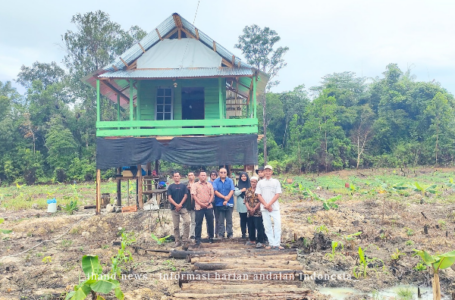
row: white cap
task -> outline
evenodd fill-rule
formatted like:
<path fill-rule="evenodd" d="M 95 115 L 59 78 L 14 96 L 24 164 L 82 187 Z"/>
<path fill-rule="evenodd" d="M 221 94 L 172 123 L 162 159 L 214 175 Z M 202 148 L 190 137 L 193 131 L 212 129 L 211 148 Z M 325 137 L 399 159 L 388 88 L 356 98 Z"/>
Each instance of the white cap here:
<path fill-rule="evenodd" d="M 264 170 L 267 169 L 273 170 L 273 167 L 270 165 L 266 165 L 264 168 Z"/>
<path fill-rule="evenodd" d="M 252 180 L 254 180 L 258 181 L 258 177 L 254 176 L 250 178 L 250 182 Z"/>

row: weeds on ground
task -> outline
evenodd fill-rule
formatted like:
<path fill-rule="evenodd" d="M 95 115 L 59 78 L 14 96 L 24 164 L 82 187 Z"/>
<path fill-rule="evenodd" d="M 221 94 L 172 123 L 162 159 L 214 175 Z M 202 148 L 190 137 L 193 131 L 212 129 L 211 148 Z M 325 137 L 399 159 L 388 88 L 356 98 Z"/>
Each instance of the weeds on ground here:
<path fill-rule="evenodd" d="M 353 269 L 353 273 L 354 277 L 358 279 L 363 276 L 365 279 L 367 276 L 367 271 L 370 269 L 375 270 L 373 271 L 377 272 L 376 268 L 369 268 L 369 265 L 372 264 L 377 261 L 381 261 L 384 269 L 384 264 L 382 260 L 378 258 L 368 258 L 364 253 L 364 252 L 360 246 L 358 251 L 359 257 L 359 266 L 355 266 Z M 359 267 L 359 272 L 355 272 Z"/>
<path fill-rule="evenodd" d="M 328 234 L 329 231 L 326 225 L 322 224 L 324 225 L 321 225 L 315 228 L 315 232 L 318 233 L 323 233 Z"/>
<path fill-rule="evenodd" d="M 152 232 L 151 235 L 152 239 L 153 239 L 158 243 L 156 244 L 161 245 L 165 243 L 170 236 L 171 235 L 166 236 L 162 238 L 160 238 L 156 237 Z"/>

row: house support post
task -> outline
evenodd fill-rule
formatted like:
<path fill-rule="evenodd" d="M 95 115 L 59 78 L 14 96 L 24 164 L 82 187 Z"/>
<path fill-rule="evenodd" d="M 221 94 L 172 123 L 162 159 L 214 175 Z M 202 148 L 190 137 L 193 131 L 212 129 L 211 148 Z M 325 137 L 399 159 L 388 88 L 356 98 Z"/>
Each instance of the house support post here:
<path fill-rule="evenodd" d="M 100 169 L 97 169 L 96 174 L 96 214 L 99 215 L 101 211 L 101 176 Z"/>
<path fill-rule="evenodd" d="M 121 180 L 119 177 L 117 180 L 117 200 L 116 205 L 121 207 L 122 203 L 121 198 Z M 117 174 L 120 175 L 121 173 L 121 168 L 117 168 Z"/>
<path fill-rule="evenodd" d="M 130 96 L 129 103 L 130 112 L 129 117 L 130 121 L 133 121 L 134 119 L 134 98 L 133 100 L 134 91 L 133 82 L 130 78 L 129 83 L 129 92 Z M 133 127 L 129 128 L 132 129 L 133 129 Z"/>
<path fill-rule="evenodd" d="M 143 185 L 142 171 L 142 167 L 140 164 L 136 167 L 138 167 L 138 191 L 139 209 L 143 209 L 143 190 L 142 183 Z"/>
<path fill-rule="evenodd" d="M 257 118 L 257 107 L 256 100 L 257 102 L 256 95 L 256 89 L 257 81 L 257 77 L 254 77 L 252 78 L 253 82 L 253 107 L 254 113 L 253 117 L 256 118 Z"/>
<path fill-rule="evenodd" d="M 100 108 L 101 110 L 100 99 L 100 81 L 98 78 L 96 83 L 97 95 L 97 122 L 100 122 L 101 117 L 101 113 Z"/>
<path fill-rule="evenodd" d="M 220 119 L 222 119 L 224 118 L 223 113 L 223 109 L 222 104 L 223 106 L 222 88 L 222 78 L 218 78 L 218 82 L 219 96 L 219 115 Z M 222 127 L 221 125 L 220 127 Z"/>

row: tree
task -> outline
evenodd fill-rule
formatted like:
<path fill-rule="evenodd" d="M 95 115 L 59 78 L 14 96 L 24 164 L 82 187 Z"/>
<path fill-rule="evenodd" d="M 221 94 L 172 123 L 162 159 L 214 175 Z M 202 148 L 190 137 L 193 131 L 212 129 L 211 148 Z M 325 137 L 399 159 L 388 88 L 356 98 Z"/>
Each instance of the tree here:
<path fill-rule="evenodd" d="M 243 35 L 239 36 L 239 43 L 234 46 L 239 49 L 240 49 L 247 60 L 247 62 L 255 67 L 259 70 L 269 75 L 269 82 L 267 86 L 267 91 L 270 91 L 271 88 L 279 84 L 279 80 L 272 81 L 277 75 L 280 70 L 288 64 L 284 60 L 284 54 L 290 49 L 287 47 L 279 47 L 274 49 L 275 44 L 280 40 L 280 37 L 276 31 L 272 30 L 268 27 L 261 28 L 257 25 L 253 25 L 251 26 L 246 26 L 243 30 Z M 263 140 L 264 148 L 264 164 L 267 164 L 267 122 L 263 122 L 263 130 L 264 136 Z M 260 100 L 263 107 L 263 119 L 267 121 L 266 97 L 262 96 Z"/>
<path fill-rule="evenodd" d="M 65 71 L 59 66 L 54 62 L 49 63 L 45 63 L 35 62 L 31 67 L 21 66 L 21 70 L 18 76 L 16 81 L 26 88 L 31 88 L 33 81 L 39 80 L 43 84 L 44 88 L 55 83 L 62 82 L 65 75 Z"/>
<path fill-rule="evenodd" d="M 367 144 L 371 139 L 372 133 L 372 126 L 374 122 L 375 118 L 375 114 L 369 106 L 370 105 L 366 104 L 359 107 L 354 107 L 356 115 L 356 120 L 354 124 L 354 127 L 351 133 L 351 139 L 355 150 L 357 155 L 356 160 L 356 169 L 358 169 L 363 155 L 365 151 Z"/>

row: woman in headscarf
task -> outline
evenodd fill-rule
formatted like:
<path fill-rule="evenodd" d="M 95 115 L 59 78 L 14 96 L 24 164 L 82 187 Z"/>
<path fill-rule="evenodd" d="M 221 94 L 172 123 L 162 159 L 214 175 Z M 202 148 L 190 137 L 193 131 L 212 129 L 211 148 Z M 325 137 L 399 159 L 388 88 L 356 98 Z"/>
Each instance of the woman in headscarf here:
<path fill-rule="evenodd" d="M 251 187 L 249 178 L 247 173 L 246 172 L 242 172 L 239 179 L 238 183 L 234 192 L 234 195 L 238 197 L 237 198 L 236 206 L 240 216 L 240 225 L 243 239 L 246 239 L 247 225 L 248 221 L 247 216 L 247 212 L 248 212 L 244 202 L 245 194 L 246 191 Z"/>

